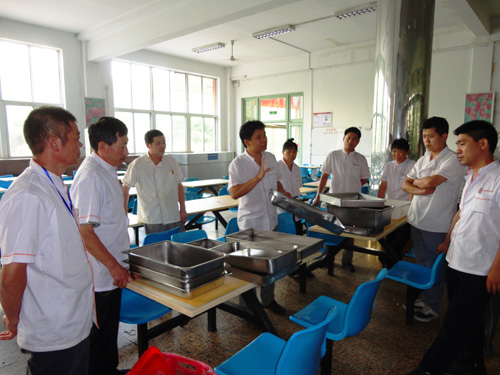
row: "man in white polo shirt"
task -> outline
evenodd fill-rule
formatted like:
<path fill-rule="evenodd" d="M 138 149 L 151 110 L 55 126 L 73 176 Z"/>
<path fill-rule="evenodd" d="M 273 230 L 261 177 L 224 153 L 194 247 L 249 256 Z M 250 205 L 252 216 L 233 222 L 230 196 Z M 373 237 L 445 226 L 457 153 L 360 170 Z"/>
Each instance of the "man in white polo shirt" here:
<path fill-rule="evenodd" d="M 4 312 L 3 322 L 8 329 L 0 334 L 0 340 L 9 340 L 17 336 L 18 345 L 28 354 L 28 373 L 34 375 L 45 375 L 50 368 L 50 374 L 63 375 L 88 375 L 89 336 L 92 325 L 93 307 L 92 270 L 80 235 L 75 211 L 69 193 L 60 176 L 69 166 L 77 163 L 81 146 L 76 119 L 72 114 L 60 107 L 38 107 L 31 112 L 24 123 L 24 136 L 34 156 L 28 168 L 16 179 L 0 201 L 0 246 L 2 253 L 0 279 L 0 298 Z"/>
<path fill-rule="evenodd" d="M 137 213 L 139 221 L 145 224 L 146 234 L 169 230 L 178 227 L 185 232 L 184 223 L 187 219 L 184 190 L 181 183 L 184 177 L 178 163 L 170 156 L 165 154 L 166 145 L 164 134 L 160 131 L 155 129 L 148 131 L 145 135 L 145 142 L 149 152 L 134 160 L 129 166 L 123 179 L 125 202 L 128 202 L 130 187 L 137 186 L 138 206 Z"/>
<path fill-rule="evenodd" d="M 370 173 L 366 158 L 355 150 L 360 141 L 361 135 L 361 131 L 355 127 L 350 127 L 344 131 L 343 145 L 342 149 L 333 151 L 329 153 L 321 169 L 322 174 L 320 178 L 317 194 L 312 204 L 318 206 L 320 202 L 320 194 L 325 187 L 331 173 L 332 174 L 330 193 L 360 192 L 363 185 L 369 181 Z M 353 256 L 353 252 L 348 250 L 344 250 L 342 258 L 342 267 L 349 270 L 351 272 L 355 272 L 355 268 L 352 263 Z"/>
<path fill-rule="evenodd" d="M 411 227 L 411 231 L 413 246 L 417 263 L 431 268 L 437 257 L 436 247 L 443 242 L 457 208 L 457 195 L 465 174 L 465 169 L 458 161 L 454 152 L 446 146 L 449 128 L 448 122 L 444 118 L 434 117 L 424 120 L 422 133 L 423 143 L 427 150 L 414 166 L 403 184 L 403 190 L 413 195 L 407 219 Z M 423 292 L 420 304 L 416 304 L 415 319 L 422 322 L 428 322 L 439 317 L 444 289 L 444 281 L 434 287 Z"/>
<path fill-rule="evenodd" d="M 273 154 L 266 152 L 267 146 L 267 139 L 265 131 L 265 125 L 259 121 L 249 121 L 240 127 L 240 138 L 246 149 L 244 153 L 235 158 L 229 166 L 229 181 L 228 188 L 233 199 L 239 199 L 238 212 L 238 226 L 240 230 L 259 229 L 270 231 L 277 230 L 278 223 L 277 210 L 276 206 L 272 205 L 270 196 L 271 190 L 277 190 L 291 197 L 283 188 L 280 182 L 280 175 L 276 160 Z M 263 307 L 281 315 L 286 314 L 286 310 L 274 300 L 274 284 L 260 288 L 260 296 Z"/>
<path fill-rule="evenodd" d="M 447 262 L 446 277 L 449 305 L 442 327 L 436 339 L 425 355 L 418 368 L 408 374 L 416 375 L 454 373 L 452 374 L 487 374 L 483 358 L 484 332 L 484 312 L 491 295 L 500 295 L 500 164 L 493 156 L 498 140 L 497 130 L 489 123 L 484 121 L 472 121 L 457 128 L 454 132 L 457 137 L 457 154 L 459 162 L 469 168 L 459 210 L 454 217 L 443 243 L 439 245 L 438 251 L 446 253 Z"/>
<path fill-rule="evenodd" d="M 123 162 L 128 154 L 127 143 L 127 129 L 124 123 L 113 117 L 103 117 L 88 128 L 90 144 L 94 152 L 84 160 L 77 172 L 71 190 L 75 203 L 79 210 L 79 221 L 86 248 L 91 255 L 90 259 L 94 270 L 95 296 L 98 326 L 93 327 L 90 339 L 90 375 L 110 375 L 119 374 L 117 341 L 121 298 L 121 291 L 132 278 L 123 265 L 128 256 L 122 252 L 129 250 L 128 221 L 123 202 L 124 202 L 122 187 L 117 177 L 117 166 Z"/>

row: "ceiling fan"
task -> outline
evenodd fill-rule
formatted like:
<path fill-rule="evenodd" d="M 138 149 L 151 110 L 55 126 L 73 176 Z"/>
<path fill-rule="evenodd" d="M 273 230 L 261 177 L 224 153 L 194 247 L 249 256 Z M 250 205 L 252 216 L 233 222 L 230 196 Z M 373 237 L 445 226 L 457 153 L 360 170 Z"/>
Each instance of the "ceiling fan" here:
<path fill-rule="evenodd" d="M 229 60 L 233 62 L 234 61 L 236 61 L 236 58 L 235 60 L 233 51 L 234 45 L 234 40 L 231 40 L 231 56 Z"/>

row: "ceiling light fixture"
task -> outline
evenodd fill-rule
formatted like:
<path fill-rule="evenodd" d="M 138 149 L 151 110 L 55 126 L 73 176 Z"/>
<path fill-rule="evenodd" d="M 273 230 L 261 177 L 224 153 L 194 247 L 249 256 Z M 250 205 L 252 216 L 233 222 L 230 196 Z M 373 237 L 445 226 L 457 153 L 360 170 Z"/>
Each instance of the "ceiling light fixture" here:
<path fill-rule="evenodd" d="M 378 3 L 374 2 L 369 4 L 357 7 L 347 9 L 339 11 L 340 12 L 335 12 L 334 15 L 336 17 L 340 20 L 342 20 L 365 14 L 375 12 L 376 10 L 377 4 Z"/>
<path fill-rule="evenodd" d="M 288 24 L 290 25 L 285 25 L 257 32 L 252 34 L 253 37 L 258 39 L 262 39 L 272 37 L 281 34 L 287 33 L 295 30 L 295 26 Z"/>
<path fill-rule="evenodd" d="M 214 43 L 207 45 L 203 46 L 194 48 L 193 47 L 192 52 L 199 53 L 201 53 L 225 47 L 225 44 L 221 42 L 216 42 L 218 43 Z"/>

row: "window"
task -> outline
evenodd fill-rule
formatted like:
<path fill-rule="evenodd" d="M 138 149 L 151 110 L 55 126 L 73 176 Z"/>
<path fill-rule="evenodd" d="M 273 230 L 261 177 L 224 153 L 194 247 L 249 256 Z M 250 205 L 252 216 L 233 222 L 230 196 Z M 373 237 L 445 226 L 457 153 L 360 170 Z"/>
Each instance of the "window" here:
<path fill-rule="evenodd" d="M 243 123 L 250 120 L 261 120 L 266 126 L 266 134 L 268 139 L 267 150 L 275 155 L 278 160 L 282 157 L 282 147 L 288 138 L 294 138 L 294 140 L 299 146 L 299 148 L 296 162 L 300 164 L 302 159 L 302 151 L 300 146 L 302 139 L 303 111 L 303 93 L 298 94 L 288 94 L 272 96 L 249 98 L 243 99 Z"/>
<path fill-rule="evenodd" d="M 112 74 L 115 110 L 115 116 L 123 121 L 129 129 L 129 152 L 134 153 L 142 153 L 147 151 L 144 140 L 144 134 L 151 129 L 157 129 L 163 132 L 166 138 L 167 152 L 191 152 L 217 151 L 218 119 L 216 112 L 216 80 L 212 78 L 155 67 L 119 61 L 112 61 Z"/>
<path fill-rule="evenodd" d="M 1 149 L 0 157 L 29 157 L 31 153 L 24 139 L 23 132 L 23 123 L 30 111 L 35 107 L 43 105 L 54 105 L 63 106 L 62 71 L 62 52 L 57 49 L 10 41 L 0 40 L 0 56 L 9 56 L 9 58 L 0 58 L 0 115 L 5 126 L 0 129 Z"/>

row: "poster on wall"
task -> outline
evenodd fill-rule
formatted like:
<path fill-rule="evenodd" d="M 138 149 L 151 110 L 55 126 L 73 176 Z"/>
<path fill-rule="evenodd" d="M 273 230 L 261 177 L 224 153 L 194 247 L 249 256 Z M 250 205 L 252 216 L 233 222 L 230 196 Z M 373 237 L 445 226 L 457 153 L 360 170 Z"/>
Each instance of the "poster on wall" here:
<path fill-rule="evenodd" d="M 464 121 L 466 122 L 476 120 L 484 120 L 493 123 L 493 116 L 495 95 L 494 91 L 489 93 L 466 94 L 465 112 Z"/>
<path fill-rule="evenodd" d="M 86 127 L 89 127 L 93 123 L 103 116 L 105 116 L 105 99 L 99 98 L 90 98 L 84 97 L 85 105 Z"/>
<path fill-rule="evenodd" d="M 330 112 L 324 112 L 322 113 L 314 113 L 313 116 L 313 128 L 320 127 L 331 127 L 332 125 L 332 113 Z"/>

